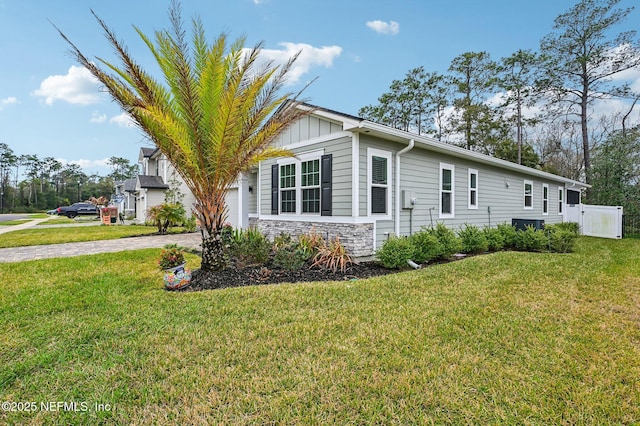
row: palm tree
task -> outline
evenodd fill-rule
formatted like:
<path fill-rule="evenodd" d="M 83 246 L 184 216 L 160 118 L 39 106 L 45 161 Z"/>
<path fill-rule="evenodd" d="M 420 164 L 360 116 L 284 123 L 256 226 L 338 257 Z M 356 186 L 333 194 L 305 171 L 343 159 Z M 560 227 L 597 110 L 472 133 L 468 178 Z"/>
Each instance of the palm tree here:
<path fill-rule="evenodd" d="M 257 165 L 259 161 L 269 158 L 294 155 L 288 150 L 274 147 L 270 144 L 294 121 L 309 113 L 308 109 L 297 107 L 301 101 L 291 93 L 279 94 L 297 55 L 280 67 L 269 62 L 260 66 L 258 60 L 262 43 L 251 49 L 244 49 L 244 37 L 227 46 L 227 34 L 220 34 L 211 45 L 207 43 L 203 26 L 199 18 L 193 19 L 192 46 L 187 43 L 179 4 L 174 0 L 169 11 L 171 28 L 155 32 L 155 44 L 139 28 L 134 27 L 159 65 L 165 80 L 163 85 L 137 64 L 112 30 L 92 11 L 120 62 L 119 66 L 96 57 L 98 64 L 91 61 L 56 27 L 62 37 L 68 42 L 77 61 L 91 72 L 104 86 L 106 90 L 168 159 L 181 176 L 197 200 L 193 207 L 202 229 L 202 271 L 217 271 L 226 267 L 221 231 L 227 215 L 225 195 L 241 173 Z"/>

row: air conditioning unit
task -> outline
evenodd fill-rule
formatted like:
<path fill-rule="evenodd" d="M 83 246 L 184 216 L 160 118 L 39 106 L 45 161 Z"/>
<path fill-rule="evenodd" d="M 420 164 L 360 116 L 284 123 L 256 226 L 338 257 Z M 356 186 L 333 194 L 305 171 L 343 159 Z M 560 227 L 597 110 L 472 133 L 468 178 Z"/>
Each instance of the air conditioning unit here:
<path fill-rule="evenodd" d="M 526 226 L 533 226 L 535 229 L 540 230 L 544 229 L 545 221 L 538 219 L 512 219 L 512 225 L 518 230 L 526 230 Z"/>

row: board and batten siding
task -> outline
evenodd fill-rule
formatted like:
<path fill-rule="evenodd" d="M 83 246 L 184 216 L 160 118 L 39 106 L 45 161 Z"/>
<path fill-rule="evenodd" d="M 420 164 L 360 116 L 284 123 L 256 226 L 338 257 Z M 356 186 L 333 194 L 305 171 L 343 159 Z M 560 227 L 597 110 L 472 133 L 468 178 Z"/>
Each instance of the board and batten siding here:
<path fill-rule="evenodd" d="M 336 139 L 294 149 L 293 152 L 297 155 L 320 150 L 324 150 L 324 154 L 332 154 L 332 216 L 345 216 L 350 217 L 352 212 L 351 200 L 352 198 L 352 167 L 351 156 L 352 138 L 348 137 L 341 137 Z M 271 159 L 261 162 L 259 179 L 260 183 L 260 215 L 271 215 L 271 166 L 277 163 L 277 159 Z M 322 221 L 320 214 L 309 216 L 312 217 L 318 216 L 316 220 Z"/>
<path fill-rule="evenodd" d="M 343 130 L 342 124 L 324 119 L 314 116 L 307 116 L 293 122 L 272 144 L 277 147 L 283 147 L 300 142 L 339 132 Z"/>

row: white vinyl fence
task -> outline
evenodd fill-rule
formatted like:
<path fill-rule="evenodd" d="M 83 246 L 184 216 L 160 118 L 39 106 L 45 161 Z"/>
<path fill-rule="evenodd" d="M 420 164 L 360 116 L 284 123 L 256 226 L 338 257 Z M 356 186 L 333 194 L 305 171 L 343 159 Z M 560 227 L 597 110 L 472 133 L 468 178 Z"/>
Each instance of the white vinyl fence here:
<path fill-rule="evenodd" d="M 581 230 L 583 235 L 596 237 L 620 239 L 623 234 L 623 208 L 620 206 L 607 206 L 587 205 L 581 204 L 580 224 Z"/>

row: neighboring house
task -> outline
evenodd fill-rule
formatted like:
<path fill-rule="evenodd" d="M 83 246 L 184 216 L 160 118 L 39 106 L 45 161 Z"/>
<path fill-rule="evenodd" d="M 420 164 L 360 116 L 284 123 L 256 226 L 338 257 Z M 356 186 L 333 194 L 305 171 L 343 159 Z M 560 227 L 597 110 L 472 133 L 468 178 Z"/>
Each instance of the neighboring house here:
<path fill-rule="evenodd" d="M 128 179 L 116 183 L 115 188 L 115 195 L 112 199 L 112 205 L 116 205 L 119 211 L 125 214 L 126 217 L 135 216 L 136 212 L 136 187 L 137 179 Z"/>
<path fill-rule="evenodd" d="M 135 220 L 139 223 L 145 223 L 148 209 L 165 201 L 165 192 L 174 184 L 184 196 L 182 201 L 188 217 L 192 215 L 192 208 L 195 198 L 182 179 L 167 159 L 158 149 L 145 147 L 140 150 L 138 162 L 142 173 L 135 179 L 128 180 L 116 185 L 116 194 L 132 194 L 128 204 L 124 195 L 120 196 L 116 195 L 117 199 L 125 198 L 118 204 L 120 211 L 130 212 L 135 215 Z M 229 213 L 228 220 L 234 227 L 245 228 L 249 227 L 249 216 L 257 217 L 257 193 L 256 189 L 257 175 L 257 170 L 242 176 L 232 187 L 229 191 L 226 198 Z"/>
<path fill-rule="evenodd" d="M 407 235 L 440 222 L 455 230 L 468 223 L 482 227 L 511 222 L 513 218 L 540 220 L 550 223 L 578 220 L 581 190 L 589 186 L 583 183 L 467 150 L 459 147 L 327 109 L 301 105 L 315 110 L 294 124 L 277 140 L 276 145 L 289 148 L 296 154 L 296 158 L 282 158 L 260 162 L 259 169 L 257 217 L 250 220 L 271 237 L 283 232 L 296 235 L 313 229 L 330 239 L 338 234 L 348 250 L 356 256 L 371 255 L 390 235 Z"/>
<path fill-rule="evenodd" d="M 226 199 L 229 212 L 228 222 L 238 228 L 256 226 L 271 238 L 285 232 L 294 236 L 314 229 L 325 237 L 339 236 L 350 253 L 356 256 L 370 256 L 390 235 L 409 235 L 422 227 L 442 223 L 455 230 L 468 223 L 481 227 L 509 223 L 514 219 L 543 220 L 548 223 L 580 220 L 580 192 L 589 186 L 583 183 L 474 152 L 426 137 L 399 130 L 335 111 L 303 104 L 302 108 L 314 108 L 312 113 L 296 122 L 276 140 L 275 145 L 289 148 L 296 154 L 295 158 L 272 159 L 261 162 L 258 167 L 242 176 L 229 192 Z M 143 222 L 148 208 L 164 201 L 164 194 L 174 170 L 161 153 L 154 148 L 142 148 L 140 155 L 142 174 L 138 177 L 134 191 L 137 221 Z M 183 202 L 188 213 L 195 199 L 178 176 L 185 198 Z"/>

